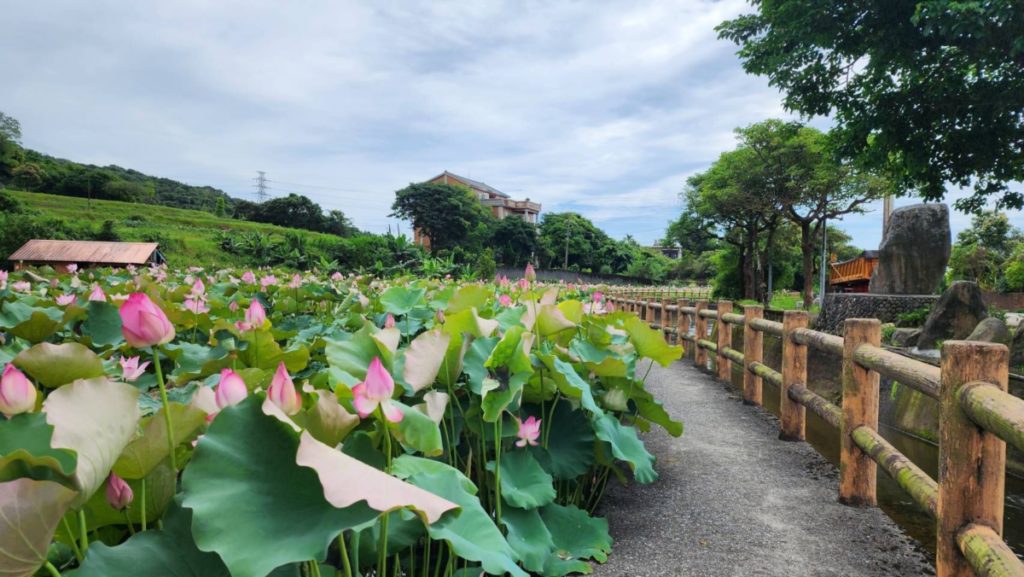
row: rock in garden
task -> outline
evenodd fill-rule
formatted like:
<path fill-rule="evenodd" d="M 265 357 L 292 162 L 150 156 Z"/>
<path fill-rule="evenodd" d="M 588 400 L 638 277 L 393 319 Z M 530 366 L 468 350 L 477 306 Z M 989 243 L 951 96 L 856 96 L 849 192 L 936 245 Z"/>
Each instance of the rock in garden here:
<path fill-rule="evenodd" d="M 892 346 L 907 348 L 916 346 L 922 332 L 920 328 L 897 328 L 894 331 L 890 339 Z"/>
<path fill-rule="evenodd" d="M 953 339 L 965 339 L 972 333 L 981 320 L 987 317 L 987 309 L 982 299 L 982 292 L 976 283 L 968 281 L 956 281 L 943 293 L 932 309 L 925 323 L 917 345 L 921 349 L 934 349 L 939 341 Z"/>
<path fill-rule="evenodd" d="M 965 340 L 1004 344 L 1009 345 L 1011 341 L 1012 335 L 1004 322 L 998 318 L 990 317 L 982 320 Z"/>
<path fill-rule="evenodd" d="M 1010 348 L 1011 350 L 1011 365 L 1014 367 L 1020 367 L 1024 366 L 1024 322 L 1018 326 Z"/>
<path fill-rule="evenodd" d="M 950 255 L 951 243 L 948 207 L 943 204 L 919 204 L 900 208 L 892 212 L 884 237 L 879 247 L 879 262 L 870 281 L 869 292 L 879 294 L 907 294 L 920 295 L 933 294 L 940 284 Z"/>

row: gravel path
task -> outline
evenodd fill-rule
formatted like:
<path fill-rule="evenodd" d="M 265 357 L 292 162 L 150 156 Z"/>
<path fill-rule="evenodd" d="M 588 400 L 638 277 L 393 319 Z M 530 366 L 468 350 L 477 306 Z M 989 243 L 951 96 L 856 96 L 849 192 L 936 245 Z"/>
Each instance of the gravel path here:
<path fill-rule="evenodd" d="M 648 486 L 611 487 L 600 512 L 608 517 L 615 546 L 608 562 L 594 569 L 597 577 L 682 576 L 774 576 L 913 577 L 935 574 L 928 557 L 879 508 L 853 509 L 837 502 L 838 472 L 808 444 L 779 441 L 777 421 L 763 409 L 743 405 L 738 397 L 713 378 L 682 361 L 668 368 L 653 367 L 647 386 L 673 416 L 682 420 L 686 428 L 682 438 L 672 438 L 659 429 L 644 436 L 648 448 L 657 458 L 658 481 Z"/>

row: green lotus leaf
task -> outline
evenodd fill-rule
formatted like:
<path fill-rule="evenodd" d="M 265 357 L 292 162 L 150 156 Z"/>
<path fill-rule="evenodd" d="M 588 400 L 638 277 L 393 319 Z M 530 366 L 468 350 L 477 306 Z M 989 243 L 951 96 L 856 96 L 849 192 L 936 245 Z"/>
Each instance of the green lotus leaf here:
<path fill-rule="evenodd" d="M 193 510 L 192 533 L 199 550 L 217 553 L 234 577 L 263 577 L 276 568 L 288 563 L 324 558 L 329 544 L 339 532 L 375 518 L 378 514 L 363 502 L 340 510 L 326 500 L 323 487 L 315 470 L 296 464 L 300 436 L 292 426 L 262 412 L 260 397 L 251 394 L 246 400 L 219 413 L 202 439 L 182 477 L 183 506 Z M 267 530 L 268 519 L 273 519 L 273 531 Z"/>
<path fill-rule="evenodd" d="M 422 519 L 412 512 L 404 510 L 388 512 L 387 553 L 389 557 L 394 555 L 416 544 L 419 539 L 425 535 L 426 531 Z M 368 562 L 376 563 L 381 524 L 378 520 L 373 520 L 360 529 L 358 557 L 364 565 Z"/>
<path fill-rule="evenodd" d="M 325 351 L 326 358 L 331 367 L 341 372 L 346 377 L 342 380 L 347 384 L 354 384 L 365 379 L 366 371 L 372 359 L 380 354 L 376 344 L 371 336 L 369 328 L 364 327 L 344 340 L 327 340 Z"/>
<path fill-rule="evenodd" d="M 655 399 L 649 392 L 639 387 L 635 387 L 631 393 L 631 399 L 636 405 L 639 416 L 660 426 L 666 430 L 669 434 L 675 437 L 681 436 L 683 432 L 683 424 L 678 421 L 674 421 L 660 402 Z"/>
<path fill-rule="evenodd" d="M 64 311 L 51 307 L 34 307 L 22 301 L 13 302 L 5 303 L 0 312 L 0 326 L 9 329 L 9 333 L 37 344 L 52 335 L 63 325 Z"/>
<path fill-rule="evenodd" d="M 4 577 L 27 577 L 35 574 L 46 560 L 47 551 L 58 524 L 76 495 L 75 491 L 55 482 L 23 478 L 0 483 L 0 569 Z"/>
<path fill-rule="evenodd" d="M 107 501 L 104 489 L 96 492 L 82 508 L 86 516 L 87 526 L 92 530 L 111 525 L 123 526 L 126 522 L 126 517 L 135 523 L 141 523 L 143 500 L 142 484 L 145 480 L 145 503 L 148 522 L 153 523 L 163 515 L 177 491 L 177 476 L 170 466 L 170 459 L 165 459 L 151 470 L 144 479 L 125 479 L 133 492 L 134 499 L 125 511 L 114 510 Z M 77 527 L 77 521 L 71 517 L 75 513 L 69 513 L 69 527 Z M 65 537 L 62 528 L 58 528 L 58 536 Z"/>
<path fill-rule="evenodd" d="M 612 453 L 616 458 L 627 462 L 633 471 L 635 478 L 641 483 L 650 483 L 656 480 L 658 476 L 653 468 L 654 458 L 645 448 L 634 427 L 622 425 L 616 418 L 609 414 L 605 414 L 599 417 L 591 418 L 597 438 L 611 445 Z"/>
<path fill-rule="evenodd" d="M 603 411 L 594 398 L 590 384 L 577 373 L 573 365 L 557 358 L 553 358 L 553 367 L 558 385 L 565 395 L 574 399 L 580 399 L 583 407 L 595 416 L 604 415 Z"/>
<path fill-rule="evenodd" d="M 490 337 L 498 327 L 498 322 L 494 320 L 480 318 L 476 308 L 470 308 L 446 316 L 445 322 L 443 326 L 443 332 L 450 334 L 469 334 L 475 337 Z"/>
<path fill-rule="evenodd" d="M 444 333 L 450 336 L 447 351 L 446 351 L 438 377 L 442 384 L 451 387 L 457 383 L 463 371 L 464 363 L 464 358 L 471 344 L 471 339 L 466 337 L 460 333 L 456 334 Z"/>
<path fill-rule="evenodd" d="M 457 313 L 461 311 L 474 308 L 480 310 L 484 309 L 487 304 L 493 297 L 493 291 L 489 288 L 484 286 L 473 284 L 461 286 L 448 301 L 447 308 L 447 313 Z"/>
<path fill-rule="evenodd" d="M 544 506 L 553 501 L 556 495 L 552 476 L 547 473 L 529 451 L 524 449 L 509 452 L 502 455 L 501 464 L 501 491 L 504 501 L 510 505 L 524 509 L 532 509 Z M 493 470 L 493 460 L 488 466 L 488 470 Z"/>
<path fill-rule="evenodd" d="M 459 471 L 447 466 L 443 471 L 421 472 L 408 477 L 409 482 L 457 504 L 462 509 L 459 514 L 448 514 L 426 528 L 432 539 L 447 541 L 458 556 L 471 561 L 480 562 L 484 571 L 493 575 L 502 575 L 508 573 L 516 577 L 529 577 L 517 564 L 518 556 L 495 525 L 489 514 L 483 509 L 475 491 L 467 491 L 462 481 L 464 477 Z"/>
<path fill-rule="evenodd" d="M 635 316 L 630 316 L 625 320 L 624 327 L 628 334 L 639 355 L 653 360 L 666 367 L 675 361 L 681 358 L 683 351 L 682 345 L 671 346 L 665 341 L 663 333 L 659 330 L 650 328 L 645 321 Z"/>
<path fill-rule="evenodd" d="M 42 413 L 23 413 L 6 420 L 0 420 L 0 482 L 9 481 L 23 476 L 38 480 L 53 480 L 69 486 L 73 485 L 73 476 L 77 461 L 77 454 L 67 449 L 56 449 L 51 446 L 53 427 L 46 422 L 46 415 Z"/>
<path fill-rule="evenodd" d="M 125 448 L 112 468 L 116 474 L 125 479 L 140 479 L 148 475 L 151 470 L 168 457 L 169 449 L 163 406 L 156 414 L 145 417 L 141 420 L 142 436 L 135 439 Z M 173 402 L 169 404 L 171 419 L 174 427 L 175 447 L 189 440 L 206 421 L 206 413 L 194 406 Z"/>
<path fill-rule="evenodd" d="M 539 306 L 537 314 L 537 327 L 541 336 L 549 336 L 573 328 L 577 325 L 568 319 L 559 308 L 551 304 L 544 304 Z"/>
<path fill-rule="evenodd" d="M 231 577 L 232 573 L 215 553 L 201 551 L 194 543 L 190 529 L 192 512 L 176 503 L 168 509 L 163 519 L 163 528 L 149 530 L 136 534 L 120 545 L 111 547 L 99 542 L 91 544 L 81 568 L 67 575 L 75 577 L 136 577 L 144 567 L 145 574 L 150 577 Z"/>
<path fill-rule="evenodd" d="M 477 338 L 473 340 L 465 354 L 464 361 L 464 370 L 469 377 L 469 389 L 478 395 L 482 394 L 482 388 L 484 379 L 488 377 L 489 373 L 486 363 L 500 339 L 496 337 L 489 337 L 485 338 Z"/>
<path fill-rule="evenodd" d="M 582 510 L 573 505 L 563 506 L 553 503 L 540 510 L 540 515 L 549 531 L 556 549 L 556 556 L 563 559 L 568 558 L 588 559 L 592 558 L 603 563 L 612 549 L 612 540 L 608 531 L 608 523 L 606 519 L 592 517 Z"/>
<path fill-rule="evenodd" d="M 72 342 L 56 345 L 49 343 L 40 343 L 18 354 L 14 360 L 14 364 L 26 372 L 41 385 L 50 388 L 55 388 L 79 379 L 87 379 L 104 376 L 104 371 L 101 359 L 93 352 L 81 344 Z"/>
<path fill-rule="evenodd" d="M 582 321 L 584 314 L 584 308 L 582 303 L 577 300 L 566 300 L 557 304 L 557 308 L 562 314 L 565 319 L 572 323 L 577 324 Z"/>
<path fill-rule="evenodd" d="M 433 384 L 445 360 L 451 338 L 450 335 L 437 330 L 433 330 L 422 333 L 413 340 L 405 352 L 405 361 L 403 373 L 404 379 L 412 388 L 416 392 Z"/>
<path fill-rule="evenodd" d="M 56 449 L 69 449 L 77 453 L 78 461 L 74 476 L 76 488 L 80 491 L 71 505 L 76 508 L 84 504 L 103 483 L 123 450 L 136 434 L 141 416 L 137 401 L 139 391 L 127 384 L 111 381 L 105 378 L 87 380 L 77 380 L 52 392 L 43 404 L 47 422 L 54 427 L 51 444 Z"/>
<path fill-rule="evenodd" d="M 266 330 L 256 330 L 243 333 L 242 341 L 249 345 L 240 353 L 239 358 L 248 366 L 273 371 L 282 361 L 290 373 L 298 372 L 306 367 L 309 361 L 309 351 L 306 347 L 297 344 L 286 350 L 282 349 L 270 332 Z"/>
<path fill-rule="evenodd" d="M 402 336 L 400 330 L 394 327 L 378 330 L 370 335 L 377 347 L 378 354 L 385 366 L 391 367 Z"/>
<path fill-rule="evenodd" d="M 319 441 L 329 446 L 337 446 L 353 430 L 360 424 L 359 416 L 350 413 L 338 402 L 337 398 L 323 391 L 317 391 L 317 401 L 307 410 L 293 417 L 297 423 Z"/>
<path fill-rule="evenodd" d="M 405 447 L 419 452 L 426 456 L 440 456 L 443 452 L 443 447 L 441 431 L 438 424 L 425 413 L 396 401 L 392 401 L 400 407 L 404 415 L 403 419 L 398 423 L 390 423 L 389 426 L 401 444 Z"/>
<path fill-rule="evenodd" d="M 587 472 L 594 461 L 594 436 L 592 427 L 582 411 L 574 410 L 568 401 L 562 400 L 554 409 L 553 418 L 547 415 L 543 417 L 550 419 L 550 423 L 544 423 L 545 426 L 551 425 L 546 448 L 538 447 L 531 447 L 532 451 L 546 468 L 557 478 L 567 480 L 575 479 Z"/>
<path fill-rule="evenodd" d="M 507 541 L 519 556 L 523 567 L 533 573 L 544 574 L 545 563 L 552 554 L 554 547 L 550 533 L 541 518 L 538 509 L 527 510 L 511 507 L 504 510 L 502 519 L 507 530 Z M 576 571 L 582 573 L 588 572 L 589 567 L 588 563 L 579 562 Z"/>
<path fill-rule="evenodd" d="M 384 291 L 379 300 L 384 307 L 386 311 L 395 315 L 404 315 L 410 311 L 416 306 L 421 303 L 426 293 L 426 289 L 420 288 L 410 288 L 402 286 L 393 286 Z"/>
<path fill-rule="evenodd" d="M 440 461 L 406 454 L 394 459 L 392 463 L 392 474 L 401 479 L 406 479 L 420 473 L 446 475 L 452 472 L 457 473 L 457 481 L 463 491 L 475 495 L 478 491 L 472 481 L 459 471 Z"/>
<path fill-rule="evenodd" d="M 83 334 L 90 337 L 93 344 L 101 346 L 116 346 L 123 342 L 122 323 L 118 307 L 110 303 L 99 301 L 90 301 L 87 306 L 88 315 L 81 328 Z"/>

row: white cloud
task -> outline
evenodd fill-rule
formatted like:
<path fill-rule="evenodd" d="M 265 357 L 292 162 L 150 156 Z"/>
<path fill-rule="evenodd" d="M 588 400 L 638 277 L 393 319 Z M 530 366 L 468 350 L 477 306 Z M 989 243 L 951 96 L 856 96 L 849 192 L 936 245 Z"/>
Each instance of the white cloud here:
<path fill-rule="evenodd" d="M 163 4 L 67 0 L 6 5 L 4 34 L 0 36 L 0 65 L 6 79 L 0 109 L 22 121 L 26 145 L 48 153 L 95 164 L 116 164 L 192 183 L 214 185 L 236 196 L 248 196 L 256 170 L 266 170 L 277 192 L 303 191 L 328 208 L 341 208 L 361 227 L 379 232 L 396 223 L 388 217 L 393 190 L 448 170 L 477 178 L 513 195 L 543 202 L 545 211 L 579 210 L 618 238 L 630 233 L 645 243 L 656 239 L 681 208 L 676 196 L 690 173 L 704 168 L 733 143 L 732 128 L 783 114 L 778 94 L 763 79 L 744 74 L 730 42 L 717 40 L 713 26 L 750 8 L 743 0 L 562 2 L 512 1 L 384 3 L 320 0 L 299 3 L 194 0 Z M 284 183 L 314 184 L 343 190 L 306 188 Z"/>

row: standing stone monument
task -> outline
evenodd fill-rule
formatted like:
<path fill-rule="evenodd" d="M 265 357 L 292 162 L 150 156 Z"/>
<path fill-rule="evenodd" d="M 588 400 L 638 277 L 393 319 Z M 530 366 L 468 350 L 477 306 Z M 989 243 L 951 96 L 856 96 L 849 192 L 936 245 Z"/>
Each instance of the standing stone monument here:
<path fill-rule="evenodd" d="M 877 294 L 904 295 L 930 295 L 940 286 L 951 252 L 951 238 L 948 207 L 943 204 L 919 204 L 899 208 L 893 211 L 879 249 L 879 262 L 870 281 L 869 292 Z"/>

